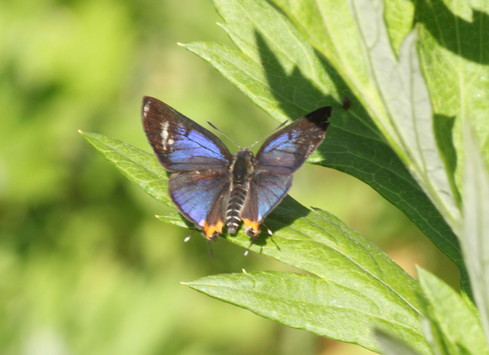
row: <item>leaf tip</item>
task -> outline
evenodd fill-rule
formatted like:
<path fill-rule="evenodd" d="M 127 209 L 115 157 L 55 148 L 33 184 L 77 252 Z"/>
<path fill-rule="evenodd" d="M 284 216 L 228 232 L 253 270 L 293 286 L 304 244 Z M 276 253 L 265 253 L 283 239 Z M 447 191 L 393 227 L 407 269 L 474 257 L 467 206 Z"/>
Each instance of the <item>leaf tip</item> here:
<path fill-rule="evenodd" d="M 418 281 L 421 277 L 422 277 L 426 275 L 428 273 L 419 265 L 415 265 L 415 268 Z"/>

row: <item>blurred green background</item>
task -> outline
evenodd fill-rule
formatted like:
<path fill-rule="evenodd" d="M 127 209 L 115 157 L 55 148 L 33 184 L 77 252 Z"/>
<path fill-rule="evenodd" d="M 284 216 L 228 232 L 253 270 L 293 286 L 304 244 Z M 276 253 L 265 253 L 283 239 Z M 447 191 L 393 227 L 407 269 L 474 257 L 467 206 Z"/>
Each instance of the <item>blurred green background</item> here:
<path fill-rule="evenodd" d="M 362 349 L 321 339 L 303 331 L 290 329 L 191 290 L 180 284 L 209 274 L 287 268 L 271 260 L 254 254 L 245 257 L 241 249 L 222 241 L 213 244 L 214 257 L 210 257 L 206 241 L 197 235 L 187 243 L 182 242 L 189 232 L 157 221 L 153 216 L 163 208 L 130 183 L 81 138 L 77 130 L 99 132 L 150 151 L 140 124 L 140 108 L 142 95 L 151 95 L 163 100 L 198 122 L 211 121 L 242 145 L 250 144 L 278 125 L 204 62 L 176 44 L 199 40 L 229 42 L 216 23 L 219 19 L 210 2 L 182 0 L 149 1 L 79 0 L 19 0 L 0 3 L 0 354 L 337 354 L 368 353 Z M 453 267 L 429 243 L 404 216 L 363 183 L 339 172 L 308 165 L 297 173 L 291 195 L 307 206 L 313 205 L 334 213 L 355 229 L 379 245 L 410 272 L 419 264 L 454 283 Z"/>

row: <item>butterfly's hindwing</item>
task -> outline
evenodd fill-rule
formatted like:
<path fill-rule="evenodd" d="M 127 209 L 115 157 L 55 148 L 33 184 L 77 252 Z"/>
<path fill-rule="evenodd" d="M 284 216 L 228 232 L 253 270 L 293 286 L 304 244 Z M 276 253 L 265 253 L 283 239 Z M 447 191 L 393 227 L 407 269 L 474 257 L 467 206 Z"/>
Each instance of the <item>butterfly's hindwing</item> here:
<path fill-rule="evenodd" d="M 171 198 L 182 214 L 204 232 L 207 239 L 215 239 L 217 233 L 221 233 L 224 225 L 224 215 L 229 193 L 229 177 L 225 174 L 220 174 L 211 171 L 174 173 L 170 177 L 168 187 Z"/>
<path fill-rule="evenodd" d="M 263 220 L 282 200 L 286 195 L 292 183 L 292 176 L 288 175 L 280 175 L 265 173 L 255 173 L 252 176 L 247 197 L 241 213 L 241 217 L 244 223 L 245 230 L 249 236 L 256 237 L 259 233 L 259 225 Z"/>
<path fill-rule="evenodd" d="M 227 171 L 232 159 L 232 155 L 220 140 L 214 134 L 162 102 L 154 98 L 146 97 L 143 100 L 143 123 L 146 135 L 156 154 L 160 162 L 167 170 L 172 171 L 215 170 L 223 171 Z"/>

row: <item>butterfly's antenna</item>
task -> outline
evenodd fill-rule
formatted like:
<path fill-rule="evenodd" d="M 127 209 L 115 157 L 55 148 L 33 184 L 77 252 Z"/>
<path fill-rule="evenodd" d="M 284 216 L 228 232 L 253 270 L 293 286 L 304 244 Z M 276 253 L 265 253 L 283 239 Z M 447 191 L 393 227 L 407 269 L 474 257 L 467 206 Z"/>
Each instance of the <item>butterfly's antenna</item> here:
<path fill-rule="evenodd" d="M 206 122 L 214 129 L 230 141 L 234 144 L 240 149 L 241 149 L 241 146 L 238 144 L 232 139 L 220 130 L 213 124 L 209 121 Z"/>
<path fill-rule="evenodd" d="M 288 123 L 290 122 L 290 120 L 286 120 L 279 125 L 273 130 L 262 137 L 249 146 L 249 148 L 251 148 L 258 143 L 263 140 L 267 138 L 284 126 Z"/>

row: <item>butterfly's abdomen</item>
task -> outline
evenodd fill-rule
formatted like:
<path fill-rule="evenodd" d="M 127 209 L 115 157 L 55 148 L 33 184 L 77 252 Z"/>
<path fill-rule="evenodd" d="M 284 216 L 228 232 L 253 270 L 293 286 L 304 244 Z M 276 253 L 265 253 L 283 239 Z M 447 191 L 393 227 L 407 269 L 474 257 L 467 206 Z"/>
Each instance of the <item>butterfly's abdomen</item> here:
<path fill-rule="evenodd" d="M 226 211 L 226 224 L 229 234 L 235 234 L 239 226 L 241 219 L 240 215 L 249 189 L 249 177 L 253 171 L 254 161 L 254 156 L 249 150 L 243 149 L 238 152 L 231 167 L 231 172 L 232 178 L 231 189 Z"/>
<path fill-rule="evenodd" d="M 242 210 L 246 196 L 248 188 L 248 182 L 236 182 L 232 187 L 226 213 L 226 224 L 228 229 L 228 233 L 235 234 L 239 226 L 241 210 Z"/>

